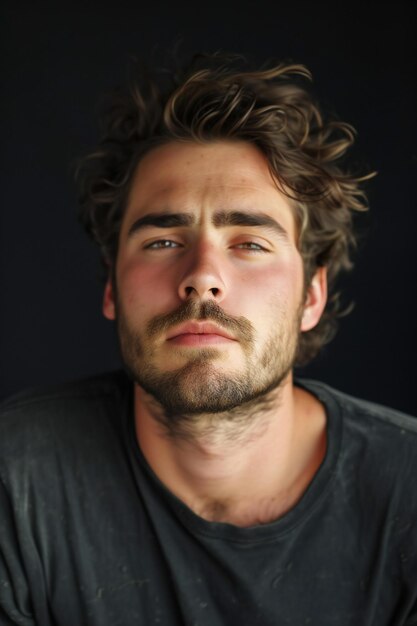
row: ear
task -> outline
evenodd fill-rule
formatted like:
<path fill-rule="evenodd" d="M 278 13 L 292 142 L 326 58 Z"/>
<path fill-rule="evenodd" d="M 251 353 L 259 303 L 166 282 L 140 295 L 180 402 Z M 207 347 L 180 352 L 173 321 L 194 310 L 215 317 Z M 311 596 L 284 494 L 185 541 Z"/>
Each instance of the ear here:
<path fill-rule="evenodd" d="M 302 317 L 300 330 L 304 332 L 310 330 L 316 326 L 320 319 L 326 304 L 327 298 L 327 271 L 325 267 L 320 267 L 317 270 L 312 279 L 307 291 L 307 294 Z"/>
<path fill-rule="evenodd" d="M 116 310 L 114 292 L 113 283 L 111 277 L 109 276 L 106 283 L 103 296 L 103 303 L 102 310 L 103 314 L 107 319 L 112 320 L 116 320 Z"/>

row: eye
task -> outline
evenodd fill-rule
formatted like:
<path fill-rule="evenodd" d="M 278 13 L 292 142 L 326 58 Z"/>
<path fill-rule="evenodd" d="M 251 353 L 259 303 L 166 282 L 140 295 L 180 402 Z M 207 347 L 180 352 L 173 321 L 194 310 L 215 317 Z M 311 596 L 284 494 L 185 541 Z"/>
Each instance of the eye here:
<path fill-rule="evenodd" d="M 158 249 L 168 249 L 181 247 L 181 244 L 172 240 L 165 239 L 161 239 L 152 242 L 146 245 L 144 249 L 149 249 L 153 250 Z"/>
<path fill-rule="evenodd" d="M 234 247 L 242 250 L 246 250 L 250 252 L 268 252 L 270 251 L 258 243 L 251 241 L 247 241 L 235 245 Z"/>

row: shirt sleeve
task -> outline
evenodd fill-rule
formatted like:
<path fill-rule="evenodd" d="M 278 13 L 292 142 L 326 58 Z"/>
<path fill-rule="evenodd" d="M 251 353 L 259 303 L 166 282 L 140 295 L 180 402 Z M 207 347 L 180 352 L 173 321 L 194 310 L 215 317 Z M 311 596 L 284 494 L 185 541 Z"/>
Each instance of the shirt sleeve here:
<path fill-rule="evenodd" d="M 0 479 L 0 626 L 34 626 L 38 623 L 34 620 L 29 587 L 21 554 L 13 509 L 4 485 Z"/>
<path fill-rule="evenodd" d="M 416 603 L 410 613 L 404 624 L 404 626 L 417 626 L 417 603 Z"/>

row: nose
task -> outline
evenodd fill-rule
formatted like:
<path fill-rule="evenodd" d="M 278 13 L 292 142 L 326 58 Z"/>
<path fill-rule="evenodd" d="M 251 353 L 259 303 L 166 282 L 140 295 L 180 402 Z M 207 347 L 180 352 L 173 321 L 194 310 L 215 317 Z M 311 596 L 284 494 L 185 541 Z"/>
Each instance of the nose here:
<path fill-rule="evenodd" d="M 226 286 L 223 275 L 222 268 L 223 263 L 219 252 L 216 247 L 207 242 L 201 242 L 192 252 L 190 256 L 189 263 L 181 280 L 178 288 L 180 299 L 185 300 L 194 297 L 204 300 L 212 299 L 220 303 L 224 298 L 226 294 Z"/>

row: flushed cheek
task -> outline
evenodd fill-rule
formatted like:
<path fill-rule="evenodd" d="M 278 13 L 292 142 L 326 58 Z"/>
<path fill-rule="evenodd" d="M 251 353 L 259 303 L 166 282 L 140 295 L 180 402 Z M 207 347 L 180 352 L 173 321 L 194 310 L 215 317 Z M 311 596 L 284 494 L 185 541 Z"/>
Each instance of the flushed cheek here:
<path fill-rule="evenodd" d="M 241 297 L 256 303 L 256 307 L 259 311 L 263 304 L 267 303 L 273 298 L 277 298 L 288 305 L 299 302 L 302 294 L 302 268 L 299 262 L 296 260 L 287 264 L 278 264 L 265 267 L 255 271 L 246 271 L 240 278 L 240 286 L 239 290 Z"/>
<path fill-rule="evenodd" d="M 302 296 L 302 288 L 301 273 L 281 273 L 275 267 L 275 270 L 266 270 L 261 277 L 248 276 L 235 292 L 235 297 L 226 299 L 222 304 L 229 312 L 235 315 L 242 315 L 254 325 L 258 338 L 262 343 L 271 336 L 271 330 L 276 329 L 283 324 L 292 326 L 292 321 L 298 317 Z"/>
<path fill-rule="evenodd" d="M 170 277 L 166 274 L 157 273 L 148 268 L 138 267 L 124 268 L 118 272 L 118 287 L 119 297 L 123 303 L 125 311 L 132 310 L 135 312 L 142 310 L 150 311 L 151 317 L 153 312 L 158 314 L 166 308 L 172 307 L 174 291 L 172 287 L 172 280 L 169 287 Z"/>

